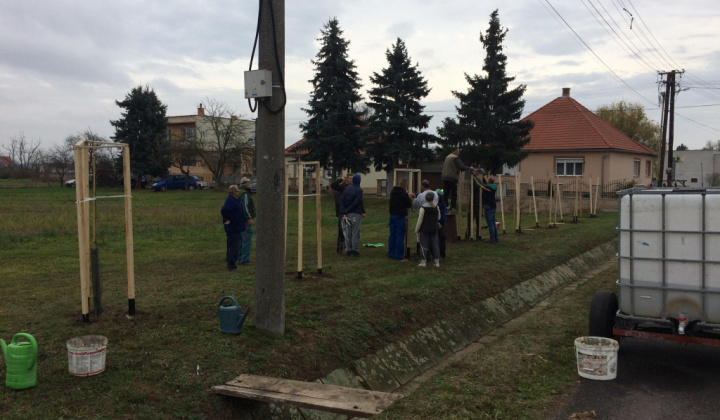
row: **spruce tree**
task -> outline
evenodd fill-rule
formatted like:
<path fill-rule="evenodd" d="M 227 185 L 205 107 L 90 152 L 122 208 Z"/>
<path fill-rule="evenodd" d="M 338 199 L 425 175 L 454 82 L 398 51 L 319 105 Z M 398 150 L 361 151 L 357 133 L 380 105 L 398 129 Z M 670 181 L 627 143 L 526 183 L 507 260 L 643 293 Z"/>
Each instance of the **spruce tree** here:
<path fill-rule="evenodd" d="M 411 165 L 433 156 L 432 152 L 428 149 L 428 144 L 437 141 L 437 136 L 420 131 L 427 128 L 432 117 L 422 113 L 425 107 L 418 102 L 429 94 L 430 90 L 417 65 L 412 65 L 404 42 L 399 37 L 396 43 L 386 50 L 386 57 L 389 65 L 379 74 L 375 72 L 369 79 L 376 86 L 368 91 L 370 99 L 368 105 L 371 110 L 365 135 L 368 151 L 371 155 L 376 169 L 391 172 L 401 161 Z"/>
<path fill-rule="evenodd" d="M 170 144 L 167 133 L 166 105 L 161 102 L 154 91 L 148 87 L 137 86 L 128 93 L 123 101 L 116 101 L 117 105 L 124 109 L 119 120 L 109 121 L 115 128 L 115 135 L 111 137 L 114 141 L 129 144 L 131 170 L 137 177 L 138 182 L 142 179 L 142 175 L 148 175 L 156 177 L 166 175 L 172 163 L 170 149 Z"/>
<path fill-rule="evenodd" d="M 358 91 L 361 86 L 354 61 L 348 59 L 348 50 L 349 42 L 342 38 L 343 31 L 340 29 L 337 18 L 332 18 L 324 27 L 318 40 L 322 43 L 320 50 L 312 62 L 315 67 L 315 75 L 311 82 L 313 86 L 308 109 L 302 108 L 309 116 L 308 121 L 300 124 L 305 141 L 297 147 L 297 151 L 307 151 L 302 160 L 311 161 L 319 161 L 322 167 L 332 167 L 333 179 L 344 169 L 362 173 L 368 173 L 369 158 L 365 153 L 361 132 L 363 124 L 361 113 L 356 107 L 362 99 Z"/>
<path fill-rule="evenodd" d="M 497 9 L 490 16 L 489 27 L 485 34 L 480 34 L 480 40 L 486 52 L 483 68 L 487 75 L 464 75 L 470 87 L 467 93 L 453 91 L 453 95 L 460 100 L 457 119 L 446 118 L 438 131 L 443 138 L 442 144 L 448 151 L 455 146 L 461 147 L 461 156 L 467 165 L 483 166 L 493 173 L 500 173 L 504 164 L 514 166 L 525 158 L 528 154 L 521 148 L 530 141 L 529 134 L 534 125 L 531 121 L 519 121 L 526 101 L 521 98 L 526 89 L 525 84 L 508 91 L 509 84 L 516 77 L 508 77 L 506 73 L 506 64 L 507 58 L 503 53 L 502 43 L 508 30 L 501 28 Z"/>

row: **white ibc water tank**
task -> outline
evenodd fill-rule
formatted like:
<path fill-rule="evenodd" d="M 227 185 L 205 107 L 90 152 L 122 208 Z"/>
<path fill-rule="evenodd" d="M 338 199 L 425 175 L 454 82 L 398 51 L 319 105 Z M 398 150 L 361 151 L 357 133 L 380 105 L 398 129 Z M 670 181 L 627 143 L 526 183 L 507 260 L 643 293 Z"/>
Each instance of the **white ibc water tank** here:
<path fill-rule="evenodd" d="M 702 189 L 698 190 L 654 189 L 642 190 L 624 195 L 620 201 L 618 258 L 619 256 L 619 306 L 622 313 L 637 317 L 662 318 L 678 318 L 680 313 L 687 314 L 688 321 L 700 321 L 720 324 L 720 190 Z"/>

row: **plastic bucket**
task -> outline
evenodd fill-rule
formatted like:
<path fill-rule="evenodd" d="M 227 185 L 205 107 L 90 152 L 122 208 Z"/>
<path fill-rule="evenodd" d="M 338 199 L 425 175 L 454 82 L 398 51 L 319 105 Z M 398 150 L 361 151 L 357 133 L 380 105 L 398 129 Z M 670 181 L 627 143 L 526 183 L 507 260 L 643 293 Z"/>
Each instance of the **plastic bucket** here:
<path fill-rule="evenodd" d="M 578 374 L 582 377 L 595 380 L 611 380 L 616 378 L 617 372 L 617 356 L 619 347 L 619 343 L 615 340 L 607 338 L 590 336 L 576 338 L 575 344 Z"/>
<path fill-rule="evenodd" d="M 86 336 L 76 337 L 67 341 L 69 370 L 70 374 L 77 376 L 90 376 L 98 374 L 105 370 L 106 354 L 106 349 L 108 341 L 107 337 L 96 335 L 90 335 Z"/>

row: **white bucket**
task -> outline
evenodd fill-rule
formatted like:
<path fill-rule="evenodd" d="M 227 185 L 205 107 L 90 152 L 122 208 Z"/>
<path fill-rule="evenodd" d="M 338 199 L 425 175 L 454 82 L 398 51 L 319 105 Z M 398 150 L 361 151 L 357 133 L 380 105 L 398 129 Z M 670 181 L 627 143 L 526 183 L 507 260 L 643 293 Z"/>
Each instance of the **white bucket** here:
<path fill-rule="evenodd" d="M 76 337 L 67 341 L 69 369 L 70 374 L 77 376 L 90 376 L 98 374 L 105 370 L 106 353 L 106 349 L 108 341 L 107 337 L 96 335 L 90 335 L 86 336 Z"/>
<path fill-rule="evenodd" d="M 575 344 L 578 374 L 585 378 L 596 380 L 611 380 L 616 378 L 617 372 L 617 357 L 619 344 L 616 340 L 602 337 L 594 337 L 580 337 L 575 339 Z"/>

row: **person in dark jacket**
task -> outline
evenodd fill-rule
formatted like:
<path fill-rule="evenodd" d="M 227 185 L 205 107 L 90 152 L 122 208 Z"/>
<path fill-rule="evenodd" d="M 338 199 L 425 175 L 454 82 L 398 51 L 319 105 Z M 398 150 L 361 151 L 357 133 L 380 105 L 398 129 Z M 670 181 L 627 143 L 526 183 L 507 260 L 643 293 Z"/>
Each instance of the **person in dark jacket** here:
<path fill-rule="evenodd" d="M 457 187 L 460 171 L 470 171 L 474 170 L 474 167 L 465 165 L 459 157 L 459 148 L 455 147 L 445 159 L 441 175 L 443 183 L 444 197 L 448 213 L 451 213 L 455 211 L 457 207 Z"/>
<path fill-rule="evenodd" d="M 440 214 L 439 219 L 438 240 L 440 256 L 443 260 L 446 256 L 446 238 L 444 232 L 444 228 L 447 221 L 447 208 L 443 199 L 444 191 L 443 189 L 437 189 L 436 194 L 440 199 L 437 205 Z"/>
<path fill-rule="evenodd" d="M 245 230 L 241 235 L 238 258 L 237 262 L 242 265 L 246 265 L 250 264 L 250 260 L 253 234 L 254 230 L 254 220 L 256 216 L 256 211 L 253 199 L 251 198 L 252 184 L 250 178 L 245 177 L 241 179 L 240 187 L 244 190 L 240 192 L 238 200 L 241 205 L 246 226 Z"/>
<path fill-rule="evenodd" d="M 342 194 L 340 202 L 340 212 L 343 216 L 343 223 L 344 229 L 346 254 L 349 256 L 359 256 L 359 248 L 361 221 L 365 216 L 365 212 L 363 200 L 363 191 L 360 186 L 361 178 L 361 174 L 355 174 L 352 178 L 352 184 L 346 187 Z"/>
<path fill-rule="evenodd" d="M 345 188 L 350 184 L 349 175 L 344 176 L 342 176 L 330 184 L 330 188 L 333 190 L 335 202 L 335 212 L 338 219 L 338 229 L 336 247 L 337 253 L 343 253 L 345 239 L 342 227 L 342 215 L 340 212 L 340 199 Z"/>
<path fill-rule="evenodd" d="M 481 179 L 473 172 L 474 183 L 480 187 L 482 191 L 482 206 L 489 232 L 490 239 L 489 243 L 494 244 L 498 242 L 498 234 L 496 220 L 495 216 L 496 212 L 496 197 L 495 199 L 497 188 L 494 178 L 488 178 L 484 170 L 481 169 L 482 179 Z"/>
<path fill-rule="evenodd" d="M 241 235 L 245 230 L 245 221 L 243 215 L 243 209 L 238 199 L 239 193 L 239 188 L 235 185 L 231 185 L 228 189 L 229 194 L 224 204 L 221 209 L 221 213 L 223 220 L 223 225 L 226 233 L 227 243 L 226 254 L 227 270 L 237 270 L 236 261 L 238 257 Z"/>
<path fill-rule="evenodd" d="M 426 267 L 426 261 L 429 257 L 431 252 L 434 257 L 435 267 L 439 267 L 440 256 L 439 255 L 438 234 L 440 214 L 434 202 L 435 194 L 432 190 L 425 195 L 426 203 L 420 209 L 416 226 L 415 231 L 420 237 L 420 241 L 422 253 L 422 258 L 419 267 Z"/>
<path fill-rule="evenodd" d="M 406 260 L 404 258 L 406 246 L 405 245 L 405 235 L 408 213 L 408 209 L 412 208 L 414 195 L 415 194 L 407 192 L 408 178 L 401 178 L 396 186 L 393 187 L 390 194 L 389 204 L 390 222 L 389 220 L 390 235 L 388 241 L 388 258 L 400 261 Z"/>

